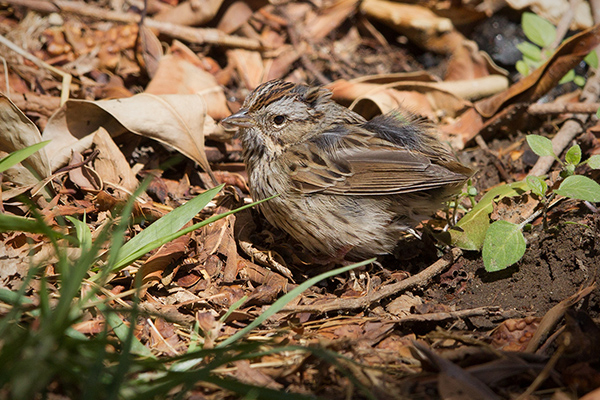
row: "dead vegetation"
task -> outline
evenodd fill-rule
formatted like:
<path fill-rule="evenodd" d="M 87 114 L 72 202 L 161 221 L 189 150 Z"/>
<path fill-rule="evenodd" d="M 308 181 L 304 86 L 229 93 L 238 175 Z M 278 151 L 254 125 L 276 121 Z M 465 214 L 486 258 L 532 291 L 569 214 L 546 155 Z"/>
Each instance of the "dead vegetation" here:
<path fill-rule="evenodd" d="M 409 236 L 400 242 L 397 252 L 349 274 L 340 274 L 310 286 L 254 328 L 227 353 L 230 338 L 267 313 L 274 302 L 332 266 L 314 265 L 304 250 L 250 209 L 231 214 L 169 241 L 104 274 L 116 241 L 103 236 L 110 225 L 120 223 L 122 209 L 145 178 L 153 177 L 131 203 L 131 222 L 111 234 L 127 242 L 153 226 L 171 211 L 219 184 L 226 185 L 213 200 L 180 224 L 182 229 L 250 203 L 239 142 L 217 122 L 238 109 L 247 94 L 262 82 L 276 78 L 324 85 L 333 91 L 333 99 L 368 118 L 402 106 L 431 121 L 465 163 L 478 171 L 472 183 L 481 195 L 498 185 L 523 181 L 527 175 L 548 175 L 550 184 L 560 178 L 553 157 L 537 157 L 526 144 L 525 133 L 549 136 L 559 156 L 576 141 L 586 159 L 600 153 L 596 112 L 599 108 L 600 76 L 594 68 L 581 68 L 583 58 L 600 44 L 597 1 L 562 1 L 563 13 L 535 1 L 527 8 L 557 25 L 557 40 L 546 61 L 529 75 L 521 78 L 496 46 L 481 48 L 486 40 L 499 40 L 493 24 L 501 18 L 500 33 L 511 43 L 510 29 L 521 31 L 517 2 L 341 0 L 304 2 L 157 0 L 85 1 L 5 0 L 0 7 L 1 96 L 0 101 L 0 157 L 46 140 L 46 147 L 2 173 L 1 209 L 4 217 L 38 218 L 28 229 L 13 229 L 8 220 L 0 220 L 0 317 L 0 332 L 14 324 L 27 331 L 43 333 L 43 319 L 33 310 L 58 307 L 69 275 L 64 268 L 96 250 L 71 300 L 81 311 L 67 326 L 89 338 L 109 338 L 105 365 L 123 363 L 121 352 L 128 349 L 142 360 L 162 360 L 161 368 L 141 361 L 125 373 L 129 386 L 112 397 L 172 396 L 184 388 L 183 398 L 276 398 L 486 398 L 597 398 L 600 388 L 597 274 L 600 266 L 600 217 L 593 203 L 567 199 L 546 210 L 540 198 L 526 189 L 492 199 L 489 210 L 479 217 L 487 223 L 500 219 L 519 223 L 530 219 L 526 257 L 510 268 L 494 273 L 485 272 L 479 251 L 483 237 L 470 236 L 469 226 L 450 234 L 443 232 L 447 216 L 442 211 L 429 222 L 422 241 Z M 85 376 L 73 383 L 56 372 L 39 388 L 0 380 L 0 397 L 73 398 L 87 393 Z M 163 392 L 146 391 L 145 375 L 189 360 L 197 362 L 184 379 Z M 573 68 L 586 76 L 584 87 L 558 83 Z M 84 247 L 77 221 L 83 222 L 95 247 Z M 135 340 L 117 331 L 113 317 L 131 328 Z M 578 171 L 598 181 L 598 172 L 583 164 Z M 9 356 L 6 339 L 0 341 L 0 361 Z M 466 196 L 457 217 L 472 207 Z M 272 389 L 252 395 L 252 386 Z M 60 235 L 51 241 L 45 226 Z M 192 349 L 206 351 L 199 360 Z"/>

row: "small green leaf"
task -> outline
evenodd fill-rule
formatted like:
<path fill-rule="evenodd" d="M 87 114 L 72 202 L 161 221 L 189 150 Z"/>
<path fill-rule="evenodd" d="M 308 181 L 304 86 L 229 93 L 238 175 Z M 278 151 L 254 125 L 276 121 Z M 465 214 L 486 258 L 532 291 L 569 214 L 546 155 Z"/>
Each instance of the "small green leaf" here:
<path fill-rule="evenodd" d="M 520 260 L 524 254 L 526 249 L 526 243 L 520 227 L 518 225 L 505 221 L 501 220 L 493 223 L 489 228 L 486 235 L 482 251 L 482 255 L 485 268 L 488 272 L 495 272 L 504 269 Z"/>
<path fill-rule="evenodd" d="M 517 49 L 526 57 L 532 60 L 537 61 L 542 61 L 542 56 L 541 49 L 537 46 L 529 42 L 522 42 L 516 45 Z"/>
<path fill-rule="evenodd" d="M 580 87 L 586 86 L 585 85 L 586 81 L 584 77 L 579 75 L 577 75 L 573 78 L 573 82 Z"/>
<path fill-rule="evenodd" d="M 582 153 L 581 149 L 579 145 L 575 144 L 568 150 L 565 156 L 565 161 L 570 164 L 577 165 L 581 162 Z"/>
<path fill-rule="evenodd" d="M 600 155 L 593 155 L 587 160 L 587 164 L 593 169 L 600 169 Z"/>
<path fill-rule="evenodd" d="M 478 192 L 477 188 L 476 188 L 473 186 L 469 186 L 467 190 L 467 194 L 472 197 L 476 196 Z"/>
<path fill-rule="evenodd" d="M 551 156 L 556 157 L 552 147 L 552 142 L 548 138 L 538 135 L 528 135 L 526 138 L 529 145 L 532 151 L 539 156 Z"/>
<path fill-rule="evenodd" d="M 575 199 L 593 202 L 600 202 L 600 184 L 593 180 L 585 176 L 579 175 L 574 175 L 566 178 L 555 192 L 559 195 Z"/>
<path fill-rule="evenodd" d="M 480 250 L 484 242 L 486 233 L 490 225 L 489 216 L 493 210 L 495 202 L 503 198 L 518 196 L 531 189 L 525 181 L 519 181 L 509 184 L 504 184 L 496 187 L 488 191 L 470 211 L 453 227 L 449 230 L 451 237 L 451 243 L 456 246 L 466 250 Z"/>
<path fill-rule="evenodd" d="M 561 84 L 567 83 L 573 81 L 575 77 L 575 72 L 574 70 L 570 70 L 564 75 L 558 83 Z"/>
<path fill-rule="evenodd" d="M 547 20 L 529 12 L 525 12 L 522 16 L 522 25 L 524 33 L 529 40 L 541 47 L 548 47 L 553 43 L 556 37 L 556 28 Z"/>
<path fill-rule="evenodd" d="M 528 76 L 530 73 L 530 69 L 528 65 L 522 60 L 518 60 L 515 66 L 515 67 L 518 72 L 523 76 Z"/>
<path fill-rule="evenodd" d="M 575 174 L 575 165 L 573 164 L 565 164 L 563 167 L 562 171 L 560 173 L 560 177 L 564 179 Z"/>
<path fill-rule="evenodd" d="M 596 50 L 592 50 L 584 59 L 585 62 L 591 67 L 595 69 L 597 69 L 599 65 L 598 58 Z"/>
<path fill-rule="evenodd" d="M 527 183 L 531 188 L 532 192 L 541 197 L 544 197 L 546 193 L 547 189 L 547 185 L 545 181 L 541 178 L 536 176 L 528 176 L 526 179 Z"/>

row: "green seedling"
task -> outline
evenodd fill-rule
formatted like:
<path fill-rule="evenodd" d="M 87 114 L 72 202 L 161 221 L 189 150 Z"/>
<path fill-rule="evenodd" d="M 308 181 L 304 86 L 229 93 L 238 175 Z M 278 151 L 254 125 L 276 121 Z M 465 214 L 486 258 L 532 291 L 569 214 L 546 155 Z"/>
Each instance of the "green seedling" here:
<path fill-rule="evenodd" d="M 489 272 L 500 271 L 519 261 L 526 251 L 526 242 L 522 232 L 525 227 L 541 213 L 544 217 L 544 227 L 547 228 L 546 211 L 557 195 L 573 199 L 591 202 L 600 202 L 600 184 L 585 176 L 576 174 L 577 167 L 587 164 L 593 169 L 600 169 L 600 155 L 595 155 L 582 162 L 582 152 L 579 145 L 574 145 L 566 152 L 564 161 L 558 158 L 552 148 L 552 142 L 547 138 L 537 135 L 528 135 L 527 141 L 531 149 L 539 156 L 553 157 L 559 164 L 561 168 L 559 185 L 557 189 L 551 189 L 557 185 L 548 185 L 547 177 L 529 176 L 523 181 L 498 186 L 486 193 L 480 200 L 450 231 L 453 244 L 466 250 L 481 250 L 485 268 Z M 528 190 L 539 198 L 542 205 L 541 209 L 526 220 L 519 224 L 501 220 L 490 223 L 490 215 L 496 202 L 503 198 L 516 196 L 526 193 Z"/>
<path fill-rule="evenodd" d="M 555 41 L 557 35 L 557 31 L 555 26 L 547 20 L 533 13 L 527 12 L 522 13 L 522 27 L 526 37 L 531 42 L 523 42 L 518 44 L 517 49 L 522 53 L 523 58 L 516 63 L 515 67 L 522 76 L 527 76 L 533 71 L 545 63 L 552 55 L 556 49 Z M 560 84 L 573 81 L 577 85 L 582 87 L 585 83 L 585 78 L 576 74 L 574 70 L 571 70 L 563 76 L 559 83 Z M 594 68 L 598 68 L 598 58 L 596 52 L 592 51 L 583 59 L 587 64 Z"/>

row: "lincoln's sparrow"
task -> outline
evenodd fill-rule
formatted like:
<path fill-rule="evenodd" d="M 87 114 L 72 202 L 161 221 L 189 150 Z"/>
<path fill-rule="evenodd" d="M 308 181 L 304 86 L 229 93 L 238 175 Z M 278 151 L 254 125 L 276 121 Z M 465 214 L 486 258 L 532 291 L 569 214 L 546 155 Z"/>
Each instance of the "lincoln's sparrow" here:
<path fill-rule="evenodd" d="M 419 221 L 439 208 L 442 202 L 457 192 L 472 172 L 458 161 L 430 132 L 431 128 L 406 113 L 399 111 L 376 117 L 370 121 L 331 100 L 331 92 L 325 89 L 276 80 L 259 85 L 246 99 L 240 111 L 223 120 L 224 125 L 241 127 L 240 134 L 252 197 L 257 201 L 280 193 L 280 196 L 261 204 L 260 209 L 271 224 L 287 232 L 314 253 L 339 259 L 348 256 L 353 259 L 388 253 L 393 250 L 402 232 L 410 229 Z"/>

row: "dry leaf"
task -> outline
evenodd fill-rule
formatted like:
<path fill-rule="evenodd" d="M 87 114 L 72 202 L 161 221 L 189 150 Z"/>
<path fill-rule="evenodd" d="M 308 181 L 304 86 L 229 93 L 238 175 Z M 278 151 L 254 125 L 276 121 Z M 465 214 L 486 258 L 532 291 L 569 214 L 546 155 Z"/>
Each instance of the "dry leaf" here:
<path fill-rule="evenodd" d="M 391 314 L 397 316 L 406 316 L 411 314 L 411 310 L 414 306 L 419 305 L 423 303 L 422 299 L 409 292 L 405 293 L 407 294 L 403 294 L 393 300 L 386 306 L 386 310 Z"/>
<path fill-rule="evenodd" d="M 367 16 L 372 17 L 382 22 L 408 37 L 412 41 L 416 44 L 426 49 L 436 52 L 446 54 L 454 52 L 455 48 L 465 40 L 464 36 L 456 31 L 450 20 L 439 16 L 429 9 L 418 5 L 406 4 L 382 0 L 367 0 L 361 3 L 361 9 Z"/>
<path fill-rule="evenodd" d="M 153 78 L 158 70 L 159 63 L 163 55 L 163 49 L 160 41 L 151 29 L 144 25 L 142 25 L 140 31 L 140 40 L 141 50 L 138 55 L 142 58 L 145 69 L 149 77 Z"/>
<path fill-rule="evenodd" d="M 438 119 L 439 112 L 444 116 L 454 117 L 466 108 L 470 106 L 471 103 L 436 87 L 438 83 L 408 82 L 378 85 L 369 95 L 356 99 L 350 108 L 360 113 L 368 119 L 378 114 L 366 115 L 357 110 L 373 111 L 373 107 L 377 107 L 382 113 L 386 113 L 394 109 L 403 108 L 414 113 L 425 116 L 434 121 Z"/>
<path fill-rule="evenodd" d="M 11 100 L 2 93 L 0 93 L 0 148 L 4 151 L 8 153 L 42 142 L 42 138 L 39 131 L 33 122 L 23 113 L 18 108 Z M 52 172 L 46 150 L 43 148 L 21 163 L 30 167 L 38 174 L 41 179 L 49 177 Z M 34 176 L 27 169 L 23 168 L 15 177 L 16 180 L 9 179 L 17 185 L 28 185 L 37 183 L 40 180 Z M 9 171 L 5 171 L 5 175 L 10 176 Z"/>
<path fill-rule="evenodd" d="M 235 49 L 227 51 L 227 56 L 230 63 L 234 65 L 237 71 L 240 76 L 245 87 L 250 90 L 256 88 L 259 84 L 263 82 L 263 76 L 265 75 L 265 71 L 262 58 L 259 52 L 241 49 Z"/>
<path fill-rule="evenodd" d="M 546 63 L 538 68 L 529 75 L 510 87 L 506 90 L 494 96 L 480 101 L 475 104 L 477 111 L 484 117 L 491 117 L 503 107 L 510 103 L 532 102 L 537 100 L 554 87 L 567 72 L 579 64 L 588 53 L 600 43 L 600 24 L 599 24 L 568 39 L 560 46 Z"/>
<path fill-rule="evenodd" d="M 103 189 L 103 181 L 93 169 L 86 165 L 81 165 L 83 161 L 82 155 L 78 152 L 74 152 L 72 158 L 69 163 L 69 166 L 73 169 L 69 169 L 68 173 L 70 181 L 76 185 L 76 186 L 85 191 L 96 193 Z M 75 166 L 79 164 L 79 168 Z"/>
<path fill-rule="evenodd" d="M 233 33 L 249 20 L 253 13 L 252 9 L 250 7 L 246 2 L 242 1 L 236 1 L 230 5 L 221 18 L 217 26 L 217 29 L 226 33 L 229 34 Z"/>
<path fill-rule="evenodd" d="M 96 149 L 99 150 L 99 154 L 94 161 L 94 168 L 104 182 L 116 187 L 121 187 L 132 193 L 138 187 L 138 181 L 129 164 L 123 154 L 105 129 L 101 127 L 94 135 L 93 143 Z"/>
<path fill-rule="evenodd" d="M 500 220 L 507 221 L 515 224 L 519 224 L 532 215 L 537 207 L 540 205 L 540 200 L 526 193 L 520 196 L 510 197 L 504 197 L 496 203 L 494 203 L 494 209 L 490 215 L 492 221 Z"/>
<path fill-rule="evenodd" d="M 292 45 L 283 45 L 278 48 L 278 55 L 273 59 L 266 63 L 266 71 L 264 79 L 266 81 L 276 79 L 280 79 L 289 72 L 291 67 L 300 57 L 300 55 L 308 51 L 308 44 L 304 41 L 299 43 L 297 47 Z"/>
<path fill-rule="evenodd" d="M 325 8 L 320 9 L 318 14 L 314 14 L 314 18 L 309 18 L 306 22 L 305 30 L 302 32 L 303 36 L 309 39 L 317 41 L 322 39 L 344 22 L 350 14 L 354 14 L 358 0 L 337 0 Z"/>
<path fill-rule="evenodd" d="M 465 40 L 461 45 L 456 48 L 451 57 L 446 68 L 446 73 L 443 80 L 454 81 L 475 79 L 490 75 L 488 68 L 490 60 L 489 58 L 485 58 L 479 50 L 477 45 L 474 41 Z"/>
<path fill-rule="evenodd" d="M 471 108 L 466 111 L 451 124 L 443 125 L 439 129 L 448 136 L 452 147 L 456 149 L 463 149 L 465 145 L 477 135 L 484 126 L 483 119 L 479 113 L 473 108 Z"/>
<path fill-rule="evenodd" d="M 220 120 L 231 114 L 226 102 L 226 98 L 224 94 L 223 89 L 218 83 L 215 77 L 210 73 L 201 68 L 202 60 L 181 44 L 177 44 L 177 52 L 162 57 L 160 61 L 156 72 L 153 78 L 146 88 L 145 93 L 158 95 L 171 94 L 199 94 L 205 101 L 208 115 L 215 119 Z"/>
<path fill-rule="evenodd" d="M 56 169 L 66 163 L 73 149 L 89 147 L 93 140 L 93 133 L 100 127 L 104 127 L 113 138 L 128 131 L 139 135 L 157 140 L 174 148 L 196 162 L 213 177 L 204 150 L 204 135 L 213 131 L 216 127 L 215 121 L 207 114 L 207 106 L 200 95 L 166 95 L 160 96 L 145 94 L 139 94 L 125 99 L 95 101 L 69 100 L 50 119 L 42 137 L 46 140 L 51 140 L 49 153 L 53 155 L 50 164 Z"/>
<path fill-rule="evenodd" d="M 188 1 L 182 2 L 174 8 L 168 9 L 154 16 L 154 20 L 173 23 L 178 25 L 193 26 L 201 25 L 211 20 L 217 13 L 223 1 L 224 0 L 204 0 L 200 1 L 196 0 L 190 0 Z"/>
<path fill-rule="evenodd" d="M 509 319 L 504 321 L 493 330 L 490 335 L 492 339 L 492 345 L 497 348 L 506 351 L 524 351 L 526 347 L 541 321 L 541 318 L 529 316 L 521 319 Z"/>
<path fill-rule="evenodd" d="M 413 91 L 400 91 L 393 89 L 382 89 L 357 99 L 351 104 L 349 108 L 369 120 L 378 115 L 387 113 L 398 108 L 402 108 L 426 117 L 431 120 L 437 120 L 436 115 L 426 95 Z"/>
<path fill-rule="evenodd" d="M 401 82 L 406 81 L 431 82 L 435 82 L 439 81 L 439 78 L 425 71 L 416 71 L 412 72 L 403 72 L 371 75 L 367 75 L 353 79 L 349 82 L 356 83 L 361 83 L 384 84 Z M 337 81 L 330 85 L 335 85 Z"/>

